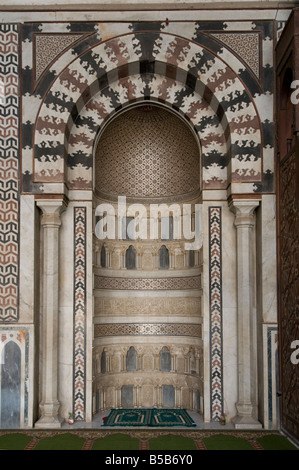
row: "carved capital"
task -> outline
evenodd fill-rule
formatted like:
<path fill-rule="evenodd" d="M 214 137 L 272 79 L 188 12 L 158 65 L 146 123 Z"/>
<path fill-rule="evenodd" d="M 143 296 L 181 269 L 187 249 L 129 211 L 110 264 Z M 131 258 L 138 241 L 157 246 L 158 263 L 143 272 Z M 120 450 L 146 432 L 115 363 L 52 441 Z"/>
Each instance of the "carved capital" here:
<path fill-rule="evenodd" d="M 44 226 L 52 226 L 59 227 L 61 224 L 61 213 L 65 210 L 67 206 L 66 202 L 64 198 L 60 198 L 58 199 L 38 199 L 36 202 L 37 206 L 41 209 L 42 213 L 42 217 L 41 224 Z"/>
<path fill-rule="evenodd" d="M 241 226 L 253 227 L 255 223 L 254 214 L 255 209 L 259 206 L 259 200 L 249 199 L 247 200 L 243 199 L 239 200 L 233 199 L 229 205 L 230 209 L 235 215 L 235 219 L 234 224 L 237 228 Z"/>

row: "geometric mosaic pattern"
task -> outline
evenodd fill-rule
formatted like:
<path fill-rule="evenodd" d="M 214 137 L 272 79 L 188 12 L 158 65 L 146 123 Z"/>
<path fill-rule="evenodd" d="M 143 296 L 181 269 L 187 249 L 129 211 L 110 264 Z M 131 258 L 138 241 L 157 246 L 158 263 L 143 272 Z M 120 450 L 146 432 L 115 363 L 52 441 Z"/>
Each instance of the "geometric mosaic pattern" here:
<path fill-rule="evenodd" d="M 74 43 L 84 36 L 80 34 L 40 34 L 34 34 L 34 44 L 36 61 L 35 64 L 35 80 L 38 81 L 43 73 L 45 72 L 52 62 L 56 59 L 58 54 L 60 54 Z"/>
<path fill-rule="evenodd" d="M 201 289 L 201 276 L 195 276 L 176 278 L 155 278 L 151 279 L 145 278 L 120 278 L 95 276 L 95 283 L 94 288 L 97 289 L 135 290 L 162 290 L 166 289 L 170 290 L 185 289 Z"/>
<path fill-rule="evenodd" d="M 86 207 L 75 207 L 74 210 L 74 363 L 74 397 L 73 410 L 76 420 L 84 420 L 85 412 L 85 369 L 86 365 L 85 354 L 85 314 L 86 292 Z"/>
<path fill-rule="evenodd" d="M 95 337 L 105 336 L 140 335 L 151 335 L 182 336 L 201 337 L 201 325 L 191 324 L 167 324 L 169 323 L 163 324 L 127 323 L 122 324 L 99 324 L 95 325 Z"/>
<path fill-rule="evenodd" d="M 261 77 L 260 76 L 260 34 L 257 32 L 250 33 L 238 32 L 232 32 L 230 33 L 223 32 L 219 33 L 213 33 L 212 36 L 222 42 L 232 50 L 239 55 L 242 60 L 246 63 L 257 78 Z"/>
<path fill-rule="evenodd" d="M 198 189 L 200 184 L 199 148 L 190 130 L 182 121 L 173 114 L 160 107 L 148 106 L 140 106 L 123 113 L 109 124 L 101 136 L 95 156 L 95 177 L 96 187 L 100 193 L 109 197 L 119 194 L 136 198 L 152 197 L 161 198 L 188 193 L 188 197 Z"/>
<path fill-rule="evenodd" d="M 19 317 L 18 312 L 18 284 L 19 230 L 18 226 L 19 220 L 19 71 L 18 67 L 19 57 L 19 42 L 18 25 L 10 24 L 0 24 L 0 152 L 0 197 L 1 201 L 0 210 L 0 263 L 1 267 L 0 274 L 0 321 L 17 321 Z"/>
<path fill-rule="evenodd" d="M 223 391 L 222 368 L 222 293 L 221 238 L 221 207 L 209 207 L 209 244 L 210 254 L 209 258 L 210 262 L 210 349 L 210 362 L 211 418 L 213 421 L 218 420 L 223 412 Z"/>

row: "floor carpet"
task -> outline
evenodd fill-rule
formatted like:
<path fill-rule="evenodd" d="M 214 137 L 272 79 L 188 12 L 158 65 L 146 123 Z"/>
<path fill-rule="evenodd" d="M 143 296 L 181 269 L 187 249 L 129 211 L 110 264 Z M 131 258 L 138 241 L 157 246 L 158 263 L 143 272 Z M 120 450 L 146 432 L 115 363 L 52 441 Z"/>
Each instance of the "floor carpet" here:
<path fill-rule="evenodd" d="M 112 450 L 135 451 L 139 450 L 158 451 L 164 450 L 169 451 L 174 450 L 178 451 L 219 450 L 299 450 L 285 436 L 276 431 L 213 431 L 192 429 L 188 430 L 171 430 L 147 429 L 113 430 L 95 429 L 91 430 L 83 429 L 74 431 L 37 430 L 23 431 L 0 431 L 0 450 L 104 450 L 108 451 Z"/>
<path fill-rule="evenodd" d="M 186 410 L 182 409 L 177 410 L 171 409 L 112 409 L 104 423 L 104 426 L 121 426 L 132 427 L 139 426 L 170 427 L 174 426 L 195 427 L 196 425 L 189 415 Z"/>

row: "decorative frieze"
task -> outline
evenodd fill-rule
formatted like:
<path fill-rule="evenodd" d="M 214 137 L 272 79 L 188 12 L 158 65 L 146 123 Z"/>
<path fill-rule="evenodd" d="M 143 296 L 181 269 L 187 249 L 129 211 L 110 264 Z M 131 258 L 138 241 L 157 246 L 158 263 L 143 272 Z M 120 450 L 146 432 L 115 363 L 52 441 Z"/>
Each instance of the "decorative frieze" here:
<path fill-rule="evenodd" d="M 182 277 L 156 278 L 149 279 L 143 278 L 130 278 L 95 276 L 95 281 L 94 285 L 95 289 L 104 289 L 127 290 L 173 290 L 196 289 L 201 289 L 201 277 L 199 276 Z"/>
<path fill-rule="evenodd" d="M 202 333 L 202 327 L 200 324 L 170 323 L 131 323 L 115 324 L 112 323 L 108 324 L 99 324 L 95 325 L 94 332 L 95 337 L 138 335 L 143 335 L 148 336 L 152 335 L 157 336 L 157 335 L 170 336 L 184 336 L 201 337 Z"/>
<path fill-rule="evenodd" d="M 134 316 L 139 315 L 156 315 L 160 316 L 165 315 L 174 315 L 179 316 L 183 315 L 192 316 L 199 316 L 201 313 L 201 299 L 199 295 L 197 298 L 181 297 L 177 297 L 173 298 L 169 297 L 165 298 L 147 298 L 146 301 L 142 298 L 137 297 L 131 298 L 109 298 L 95 297 L 94 301 L 95 305 L 95 316 L 108 315 L 126 316 L 134 314 Z"/>

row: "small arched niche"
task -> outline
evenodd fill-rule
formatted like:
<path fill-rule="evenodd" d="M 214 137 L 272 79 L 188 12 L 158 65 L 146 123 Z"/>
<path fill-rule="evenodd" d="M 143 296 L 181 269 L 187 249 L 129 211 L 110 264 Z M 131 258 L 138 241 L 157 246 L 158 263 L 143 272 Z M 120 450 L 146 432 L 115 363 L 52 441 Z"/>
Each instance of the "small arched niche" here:
<path fill-rule="evenodd" d="M 171 370 L 171 355 L 169 350 L 168 347 L 164 346 L 161 351 L 160 354 L 160 370 L 163 372 L 170 372 Z"/>
<path fill-rule="evenodd" d="M 132 372 L 136 371 L 137 369 L 137 354 L 135 348 L 132 346 L 131 346 L 128 351 L 126 357 L 126 370 Z"/>

